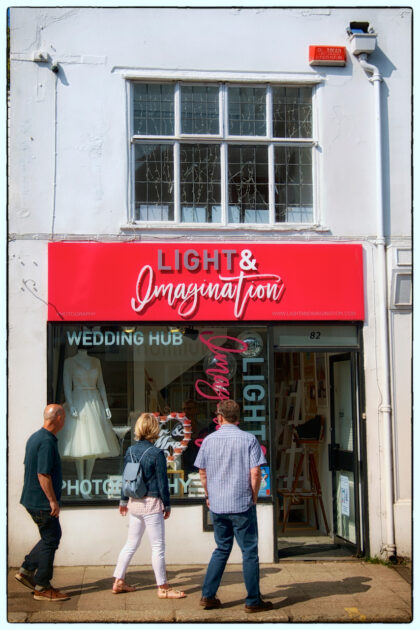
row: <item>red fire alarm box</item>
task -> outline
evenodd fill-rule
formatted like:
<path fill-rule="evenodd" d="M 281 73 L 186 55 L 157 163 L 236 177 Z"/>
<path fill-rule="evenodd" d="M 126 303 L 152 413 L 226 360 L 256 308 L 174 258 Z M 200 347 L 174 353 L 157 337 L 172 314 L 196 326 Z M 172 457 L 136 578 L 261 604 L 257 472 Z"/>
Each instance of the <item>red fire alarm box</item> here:
<path fill-rule="evenodd" d="M 311 45 L 309 48 L 309 62 L 311 66 L 344 66 L 346 63 L 346 48 L 343 46 L 321 46 Z"/>

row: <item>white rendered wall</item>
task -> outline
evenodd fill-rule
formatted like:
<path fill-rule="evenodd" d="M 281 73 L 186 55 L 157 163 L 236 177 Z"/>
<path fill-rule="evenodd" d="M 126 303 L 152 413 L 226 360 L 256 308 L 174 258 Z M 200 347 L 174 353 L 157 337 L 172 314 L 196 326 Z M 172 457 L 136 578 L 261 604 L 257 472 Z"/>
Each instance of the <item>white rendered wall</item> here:
<path fill-rule="evenodd" d="M 392 387 L 394 418 L 393 429 L 394 457 L 394 485 L 395 501 L 394 510 L 396 542 L 399 555 L 408 557 L 412 556 L 412 464 L 411 459 L 412 437 L 412 400 L 411 391 L 408 391 L 411 384 L 411 357 L 412 319 L 411 312 L 391 312 L 391 322 L 392 338 L 397 341 L 393 344 L 393 363 L 395 367 L 392 374 Z"/>
<path fill-rule="evenodd" d="M 315 137 L 319 142 L 316 163 L 318 185 L 315 192 L 320 230 L 306 232 L 305 239 L 364 243 L 366 319 L 364 329 L 364 362 L 366 393 L 367 470 L 369 497 L 370 554 L 379 555 L 386 538 L 384 481 L 378 383 L 380 350 L 377 345 L 375 283 L 375 196 L 373 102 L 373 87 L 353 56 L 344 68 L 311 68 L 308 63 L 309 44 L 347 45 L 346 27 L 351 20 L 369 20 L 378 34 L 378 48 L 369 60 L 383 72 L 382 97 L 384 140 L 384 184 L 387 236 L 409 238 L 411 232 L 410 105 L 411 14 L 407 9 L 123 9 L 61 8 L 51 9 L 11 8 L 11 61 L 9 197 L 9 230 L 13 238 L 9 250 L 9 563 L 15 566 L 36 535 L 35 527 L 19 503 L 23 477 L 23 454 L 26 440 L 41 424 L 46 395 L 47 242 L 53 232 L 56 238 L 98 238 L 114 240 L 128 234 L 119 228 L 127 223 L 128 151 L 126 119 L 126 88 L 123 73 L 129 71 L 140 75 L 152 71 L 180 76 L 189 71 L 211 72 L 222 78 L 228 73 L 281 76 L 321 77 L 315 99 Z M 403 555 L 411 549 L 410 449 L 411 381 L 406 372 L 412 337 L 400 314 L 392 320 L 393 397 L 394 417 L 395 514 L 398 550 Z M 62 515 L 64 536 L 57 558 L 57 564 L 113 563 L 124 539 L 126 526 L 115 510 L 106 508 L 64 509 Z M 207 562 L 212 545 L 212 534 L 202 533 L 201 507 L 178 507 L 168 522 L 168 562 L 182 562 L 180 547 L 170 536 L 191 543 L 186 528 L 200 532 L 200 541 L 191 555 L 196 562 Z M 272 562 L 272 507 L 259 505 L 261 561 Z M 32 53 L 43 48 L 61 64 L 58 77 L 45 65 L 32 62 Z M 301 236 L 290 230 L 284 235 L 281 228 L 264 233 L 264 238 L 302 240 Z M 199 231 L 210 240 L 228 238 L 220 229 Z M 242 232 L 246 238 L 261 239 L 261 232 Z M 153 237 L 170 238 L 169 229 Z M 139 230 L 142 239 L 153 238 L 148 233 Z M 237 550 L 231 560 L 239 561 Z"/>
<path fill-rule="evenodd" d="M 382 424 L 382 415 L 378 411 L 382 401 L 383 365 L 383 353 L 375 324 L 379 317 L 379 309 L 375 279 L 377 275 L 376 251 L 375 245 L 365 246 L 365 268 L 370 271 L 365 298 L 366 315 L 363 339 L 364 343 L 364 371 L 366 395 L 366 416 L 365 423 L 367 442 L 367 462 L 364 468 L 367 472 L 369 517 L 369 540 L 371 556 L 382 555 L 384 545 L 388 542 L 386 525 L 388 516 L 386 496 L 386 480 L 388 471 L 384 464 L 384 428 Z M 411 486 L 412 464 L 411 452 L 412 444 L 412 403 L 411 380 L 412 330 L 411 309 L 404 311 L 391 311 L 389 316 L 392 416 L 393 480 L 394 505 L 393 509 L 395 540 L 398 556 L 411 557 L 412 551 L 412 509 Z M 396 247 L 390 246 L 388 253 L 388 300 L 392 303 L 392 271 L 396 268 L 395 259 Z M 410 249 L 410 240 L 403 242 L 404 248 Z"/>
<path fill-rule="evenodd" d="M 364 372 L 366 396 L 366 419 L 361 421 L 365 423 L 367 460 L 364 469 L 367 477 L 368 497 L 369 531 L 370 556 L 380 556 L 387 537 L 386 522 L 387 514 L 386 509 L 385 488 L 386 472 L 384 462 L 383 444 L 384 440 L 379 409 L 381 398 L 380 386 L 383 366 L 380 343 L 375 322 L 379 319 L 379 314 L 373 279 L 377 273 L 376 249 L 374 245 L 365 246 L 365 269 L 369 271 L 368 279 L 366 283 L 365 304 L 365 324 L 363 332 L 363 344 Z"/>
<path fill-rule="evenodd" d="M 116 561 L 118 554 L 126 540 L 128 528 L 128 519 L 119 515 L 118 508 L 96 508 L 88 510 L 62 510 L 63 539 L 55 560 L 58 565 L 78 565 L 82 564 L 103 565 L 113 565 Z M 172 508 L 171 516 L 165 523 L 166 549 L 166 560 L 168 564 L 207 564 L 215 546 L 213 532 L 202 532 L 202 506 L 197 506 Z M 270 505 L 258 505 L 259 553 L 260 561 L 268 563 L 273 561 L 272 509 Z M 131 564 L 151 564 L 151 549 L 146 534 Z M 242 563 L 241 553 L 235 541 L 229 563 Z M 85 535 L 88 529 L 95 532 L 95 544 L 92 544 L 92 538 Z"/>
<path fill-rule="evenodd" d="M 41 427 L 43 422 L 43 410 L 46 404 L 46 357 L 47 275 L 47 242 L 23 241 L 13 241 L 9 247 L 9 333 L 8 364 L 9 372 L 8 395 L 9 414 L 8 423 L 8 485 L 9 497 L 8 526 L 10 559 L 18 557 L 17 562 L 22 562 L 21 551 L 27 548 L 26 539 L 30 539 L 35 528 L 25 510 L 19 503 L 23 484 L 25 444 L 30 435 Z"/>
<path fill-rule="evenodd" d="M 123 73 L 129 71 L 139 76 L 152 70 L 163 75 L 181 76 L 186 72 L 210 72 L 222 78 L 227 73 L 282 76 L 321 77 L 322 81 L 317 90 L 315 137 L 319 142 L 319 183 L 317 197 L 320 224 L 333 236 L 375 236 L 374 160 L 373 87 L 356 59 L 349 54 L 346 68 L 309 67 L 308 48 L 311 44 L 348 45 L 346 28 L 351 20 L 369 20 L 378 34 L 377 50 L 368 59 L 379 66 L 384 78 L 382 103 L 384 111 L 384 167 L 385 185 L 390 197 L 388 226 L 396 235 L 410 234 L 410 97 L 410 12 L 404 9 L 140 9 L 58 8 L 54 9 L 12 8 L 11 13 L 11 141 L 16 159 L 11 164 L 11 204 L 15 209 L 10 218 L 10 231 L 18 233 L 50 233 L 53 225 L 55 233 L 69 234 L 116 235 L 127 219 L 127 164 L 126 94 Z M 30 60 L 37 49 L 46 50 L 61 66 L 57 76 L 45 65 Z M 58 157 L 55 161 L 55 137 Z"/>

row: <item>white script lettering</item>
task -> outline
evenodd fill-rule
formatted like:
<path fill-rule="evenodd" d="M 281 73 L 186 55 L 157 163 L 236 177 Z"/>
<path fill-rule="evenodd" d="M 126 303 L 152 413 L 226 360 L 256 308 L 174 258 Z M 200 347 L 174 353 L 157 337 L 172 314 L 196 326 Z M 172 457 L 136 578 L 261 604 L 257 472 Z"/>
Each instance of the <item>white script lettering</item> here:
<path fill-rule="evenodd" d="M 250 301 L 270 300 L 278 303 L 282 299 L 285 287 L 281 277 L 275 274 L 246 274 L 242 271 L 236 276 L 230 277 L 218 276 L 220 282 L 208 282 L 204 279 L 201 283 L 195 282 L 188 283 L 182 282 L 176 284 L 170 283 L 157 284 L 153 269 L 150 265 L 146 265 L 141 269 L 137 279 L 135 295 L 131 300 L 131 307 L 137 313 L 141 313 L 151 304 L 160 298 L 165 298 L 170 307 L 176 308 L 179 316 L 187 319 L 195 314 L 199 306 L 200 298 L 207 299 L 219 303 L 225 300 L 234 301 L 234 316 L 238 319 L 242 317 Z"/>

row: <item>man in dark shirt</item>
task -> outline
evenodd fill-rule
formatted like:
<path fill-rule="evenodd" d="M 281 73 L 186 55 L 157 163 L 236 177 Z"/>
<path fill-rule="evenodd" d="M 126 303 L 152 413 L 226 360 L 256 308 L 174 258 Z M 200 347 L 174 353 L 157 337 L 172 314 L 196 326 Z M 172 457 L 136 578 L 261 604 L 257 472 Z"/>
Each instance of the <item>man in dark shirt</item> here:
<path fill-rule="evenodd" d="M 30 552 L 26 555 L 21 567 L 15 577 L 20 583 L 34 591 L 34 600 L 57 602 L 71 598 L 52 587 L 50 581 L 52 577 L 54 557 L 61 537 L 61 530 L 59 519 L 62 478 L 61 465 L 56 434 L 63 428 L 65 419 L 65 411 L 61 405 L 52 404 L 45 407 L 43 427 L 34 433 L 27 441 L 24 462 L 25 468 L 23 489 L 20 501 L 27 510 L 38 527 L 41 539 Z"/>

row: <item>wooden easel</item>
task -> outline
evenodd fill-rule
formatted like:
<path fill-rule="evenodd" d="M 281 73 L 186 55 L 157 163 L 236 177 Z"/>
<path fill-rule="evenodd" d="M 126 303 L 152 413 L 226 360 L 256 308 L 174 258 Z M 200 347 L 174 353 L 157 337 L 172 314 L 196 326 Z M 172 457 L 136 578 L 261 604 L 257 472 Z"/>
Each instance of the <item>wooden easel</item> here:
<path fill-rule="evenodd" d="M 291 505 L 296 501 L 312 499 L 317 529 L 319 529 L 318 508 L 318 502 L 320 506 L 327 535 L 329 532 L 329 528 L 322 497 L 322 491 L 316 464 L 315 453 L 322 439 L 322 434 L 318 440 L 310 439 L 300 439 L 295 427 L 293 430 L 293 439 L 297 447 L 302 449 L 297 465 L 292 486 L 290 490 L 286 489 L 279 492 L 283 497 L 283 525 L 282 530 L 285 531 L 289 517 Z M 308 461 L 310 489 L 298 488 L 299 480 L 306 457 Z"/>
<path fill-rule="evenodd" d="M 281 480 L 285 480 L 286 487 L 289 487 L 292 482 L 294 465 L 296 453 L 296 444 L 293 439 L 293 430 L 294 426 L 303 423 L 303 380 L 297 380 L 296 391 L 288 394 L 285 398 L 285 416 L 281 421 L 281 425 L 283 430 L 281 443 L 279 445 L 279 449 L 282 454 L 278 476 Z M 284 392 L 284 386 L 283 384 L 281 392 Z"/>

